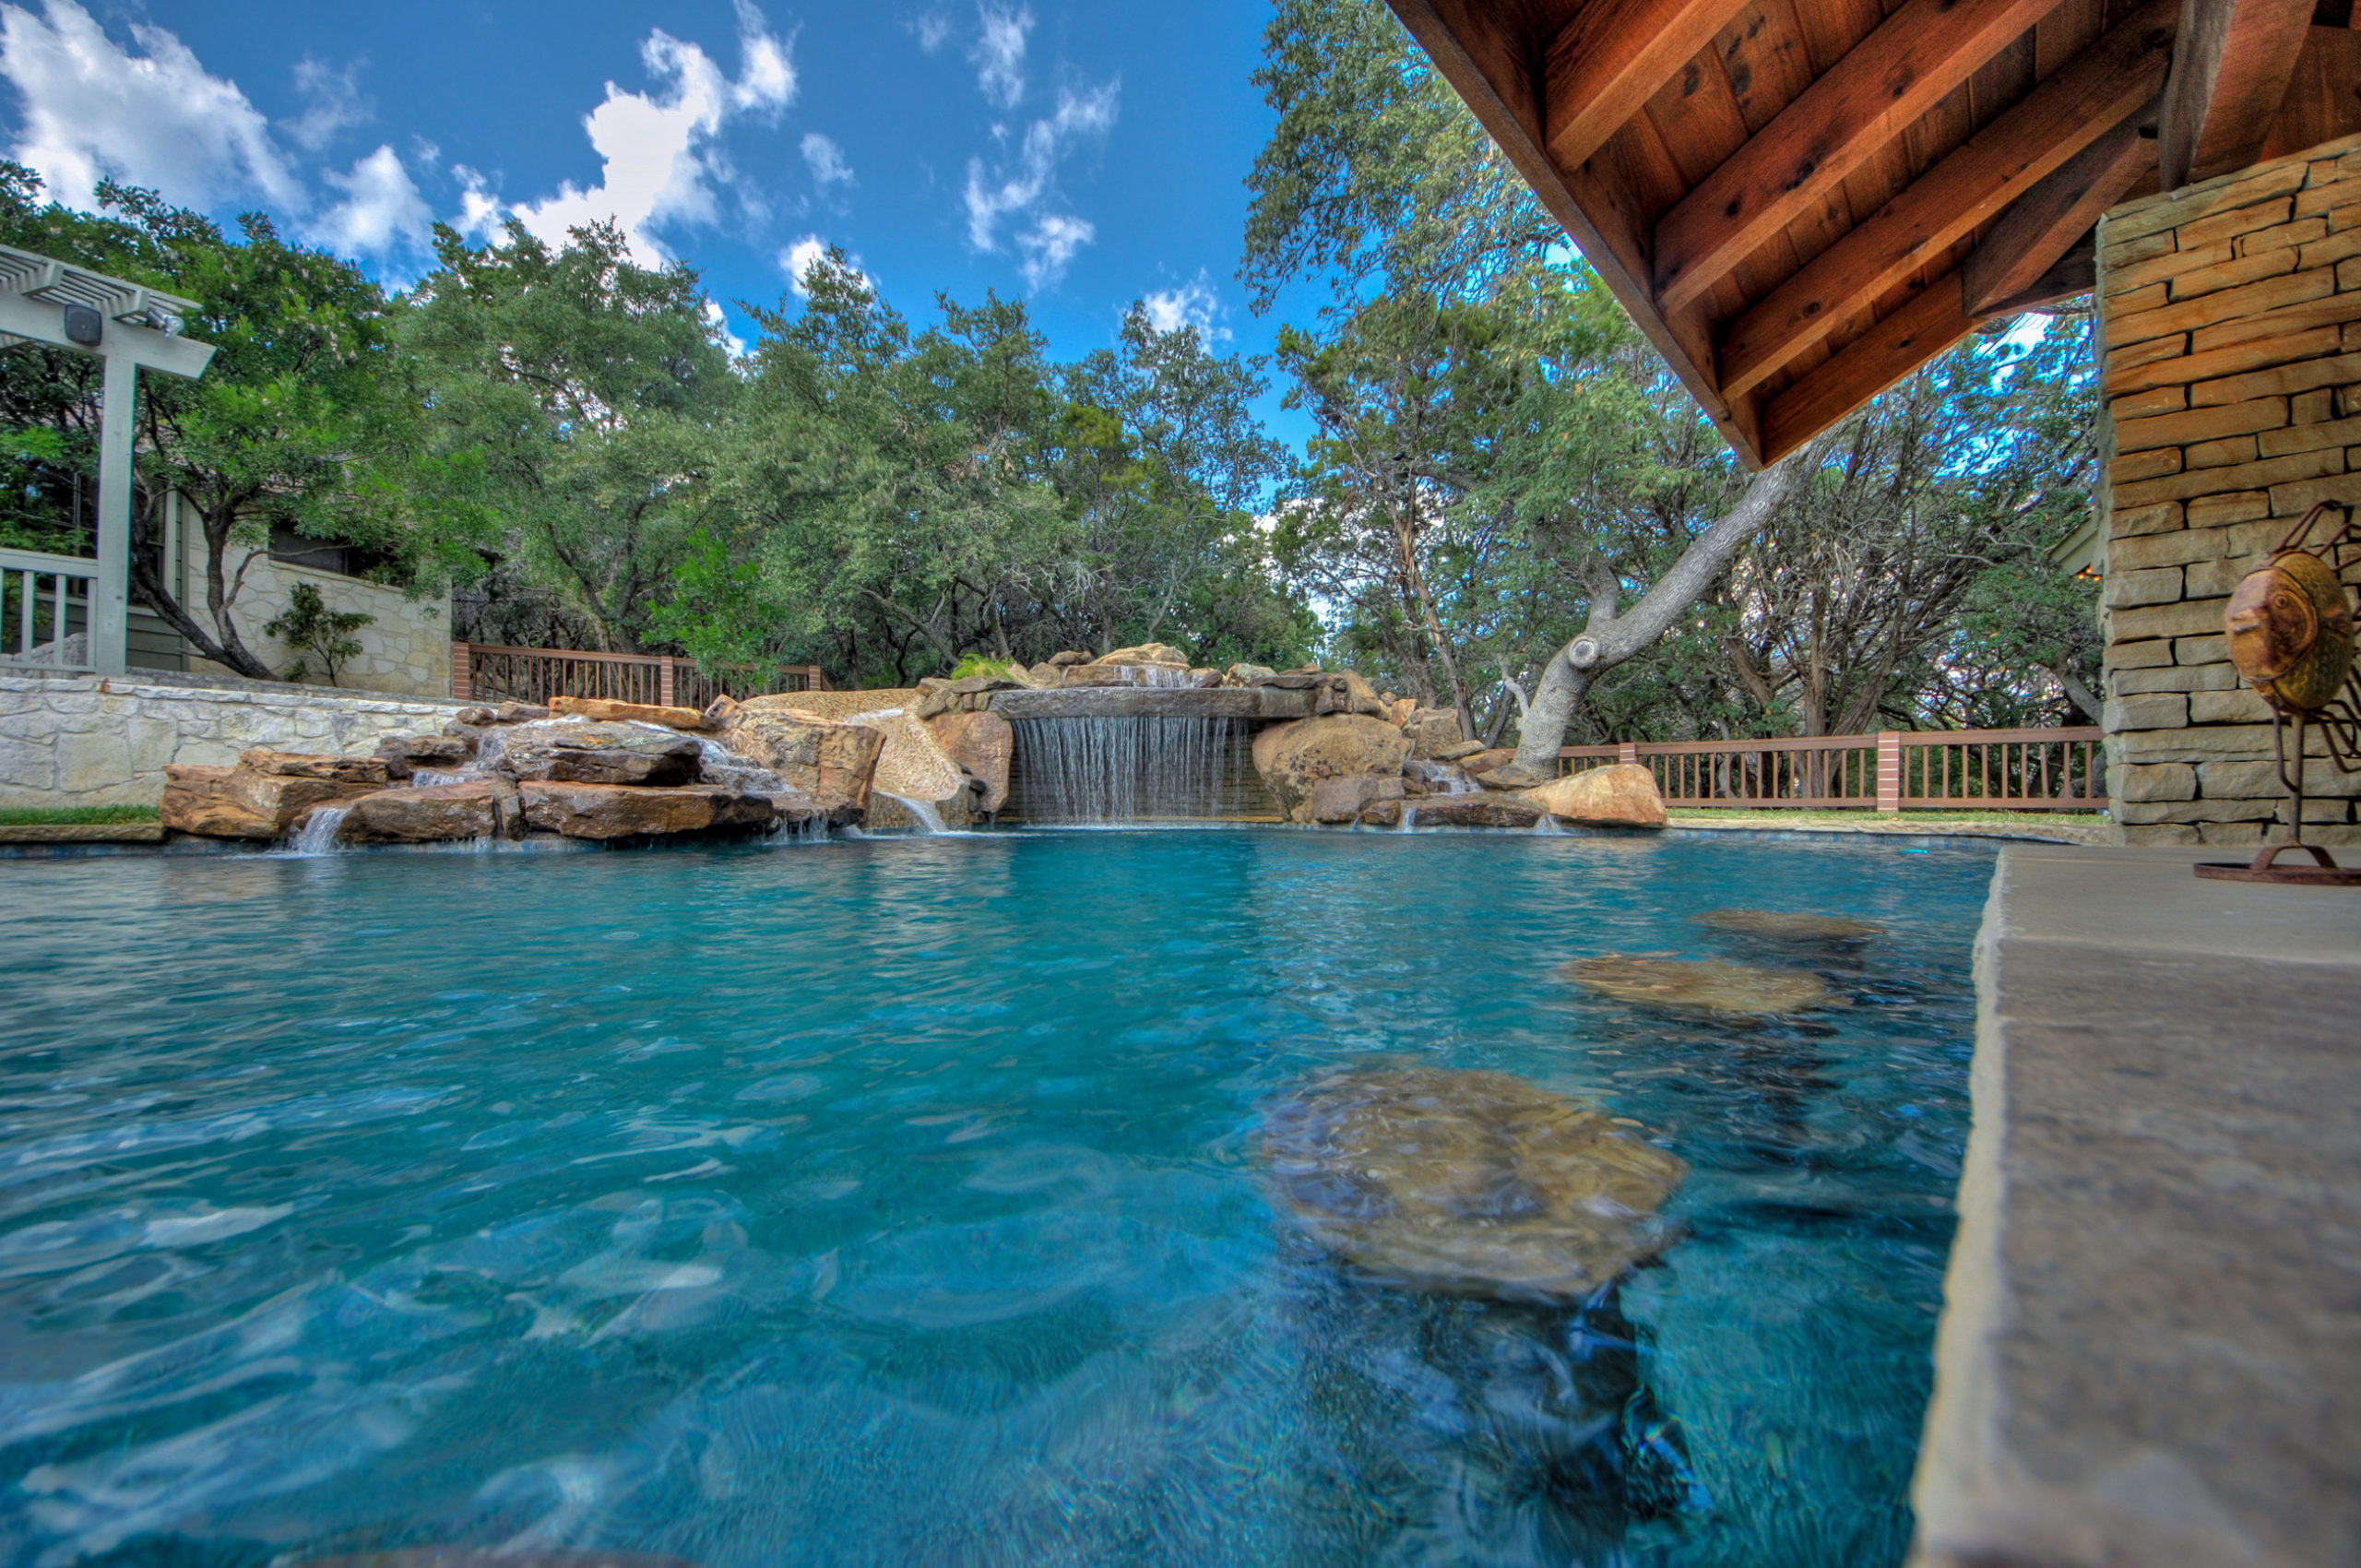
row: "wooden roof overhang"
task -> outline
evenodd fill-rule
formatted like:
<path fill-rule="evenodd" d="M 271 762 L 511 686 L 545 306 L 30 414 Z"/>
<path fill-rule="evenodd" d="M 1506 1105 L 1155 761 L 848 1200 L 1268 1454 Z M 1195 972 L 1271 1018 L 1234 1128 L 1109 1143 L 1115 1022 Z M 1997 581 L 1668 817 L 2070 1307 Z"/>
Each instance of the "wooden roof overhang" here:
<path fill-rule="evenodd" d="M 2091 289 L 2093 229 L 2100 213 L 2121 201 L 2361 130 L 2361 36 L 2352 30 L 2354 0 L 1389 0 L 1394 9 L 1751 469 L 1783 457 L 1961 339 L 1979 322 Z"/>

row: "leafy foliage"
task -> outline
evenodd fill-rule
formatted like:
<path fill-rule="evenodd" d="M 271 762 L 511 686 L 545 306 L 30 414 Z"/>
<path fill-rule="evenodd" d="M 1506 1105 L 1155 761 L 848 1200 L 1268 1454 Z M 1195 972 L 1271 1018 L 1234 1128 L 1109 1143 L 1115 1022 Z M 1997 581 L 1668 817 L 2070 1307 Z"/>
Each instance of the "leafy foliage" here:
<path fill-rule="evenodd" d="M 328 684 L 337 684 L 338 665 L 362 651 L 362 646 L 350 634 L 374 623 L 374 617 L 364 612 L 329 610 L 316 585 L 300 580 L 291 588 L 289 608 L 265 624 L 266 634 L 321 661 Z M 308 659 L 298 659 L 283 677 L 290 682 L 303 682 L 308 673 Z"/>

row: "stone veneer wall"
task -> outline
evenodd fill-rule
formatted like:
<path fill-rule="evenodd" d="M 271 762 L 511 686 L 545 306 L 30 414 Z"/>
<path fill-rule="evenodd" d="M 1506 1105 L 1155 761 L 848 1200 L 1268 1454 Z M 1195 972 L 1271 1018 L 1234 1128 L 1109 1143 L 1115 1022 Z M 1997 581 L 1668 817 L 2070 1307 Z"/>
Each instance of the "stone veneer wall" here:
<path fill-rule="evenodd" d="M 249 746 L 367 755 L 384 735 L 439 731 L 462 705 L 334 694 L 326 689 L 231 682 L 202 685 L 134 678 L 0 676 L 0 807 L 154 805 L 161 797 L 167 763 L 229 766 Z"/>
<path fill-rule="evenodd" d="M 441 699 L 451 694 L 451 622 L 449 595 L 413 600 L 391 587 L 286 563 L 256 552 L 245 565 L 233 612 L 243 639 L 275 670 L 283 672 L 301 658 L 313 667 L 306 679 L 326 685 L 326 676 L 315 659 L 264 635 L 263 626 L 288 608 L 296 583 L 313 583 L 330 610 L 367 613 L 374 623 L 350 634 L 362 651 L 338 666 L 337 688 Z M 192 673 L 230 674 L 229 670 L 191 655 L 186 662 Z M 201 588 L 193 595 L 200 625 L 204 623 Z M 228 569 L 240 570 L 234 557 Z"/>
<path fill-rule="evenodd" d="M 2227 596 L 2309 506 L 2325 498 L 2361 505 L 2361 137 L 2116 208 L 2100 224 L 2098 244 L 2108 517 L 2104 605 L 2109 783 L 2128 842 L 2254 845 L 2284 811 L 2267 707 L 2227 661 L 2223 623 Z M 2319 759 L 2308 766 L 2308 837 L 2325 843 L 2361 842 L 2353 807 L 2361 781 Z"/>

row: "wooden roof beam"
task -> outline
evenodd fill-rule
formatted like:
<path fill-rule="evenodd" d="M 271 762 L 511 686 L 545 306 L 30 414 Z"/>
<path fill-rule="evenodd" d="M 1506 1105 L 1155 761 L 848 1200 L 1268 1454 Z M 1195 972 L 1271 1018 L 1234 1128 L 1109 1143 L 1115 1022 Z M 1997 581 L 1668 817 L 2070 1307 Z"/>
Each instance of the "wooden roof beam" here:
<path fill-rule="evenodd" d="M 2183 0 L 2182 26 L 2159 120 L 2159 152 L 2163 188 L 2167 191 L 2244 166 L 2258 157 L 2284 98 L 2315 9 L 2316 0 Z"/>
<path fill-rule="evenodd" d="M 1549 152 L 1562 169 L 1578 167 L 1642 111 L 1646 102 L 1747 8 L 1751 0 L 1589 0 L 1550 43 L 1545 58 L 1545 140 Z"/>
<path fill-rule="evenodd" d="M 1764 404 L 1762 422 L 1764 462 L 1776 462 L 1959 342 L 1973 329 L 1974 320 L 1965 312 L 1961 275 L 1956 270 L 1944 276 L 1850 344 Z"/>
<path fill-rule="evenodd" d="M 2036 22 L 2057 0 L 1909 0 L 1663 216 L 1655 230 L 1655 283 L 1668 314 L 1691 305 L 1839 183 Z"/>
<path fill-rule="evenodd" d="M 2085 148 L 2140 115 L 2164 85 L 2181 0 L 2153 0 L 2088 46 L 1926 173 L 1738 318 L 1720 350 L 1721 386 L 1726 397 L 1750 391 L 1999 212 Z M 2036 276 L 2072 242 L 2070 234 L 2032 270 Z"/>
<path fill-rule="evenodd" d="M 2101 214 L 2122 200 L 2155 162 L 2155 140 L 2144 135 L 2135 115 L 2092 143 L 2016 201 L 1962 264 L 1965 309 L 1972 317 L 1981 318 L 2065 297 L 2092 264 L 2084 244 Z M 2083 252 L 2080 264 L 2053 277 L 2078 251 Z"/>

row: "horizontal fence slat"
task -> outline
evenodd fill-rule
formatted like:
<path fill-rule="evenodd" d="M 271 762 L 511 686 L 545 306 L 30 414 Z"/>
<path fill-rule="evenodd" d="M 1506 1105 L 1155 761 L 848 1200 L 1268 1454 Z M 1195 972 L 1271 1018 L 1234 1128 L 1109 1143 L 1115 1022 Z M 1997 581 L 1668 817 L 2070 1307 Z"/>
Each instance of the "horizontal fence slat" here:
<path fill-rule="evenodd" d="M 671 656 L 623 654 L 586 650 L 536 648 L 458 642 L 452 645 L 453 696 L 470 701 L 515 701 L 544 705 L 556 695 L 658 706 L 666 695 L 668 666 L 672 706 L 704 707 L 722 695 L 739 698 L 827 688 L 819 666 L 800 665 L 724 667 L 710 676 L 700 671 L 693 660 Z"/>

